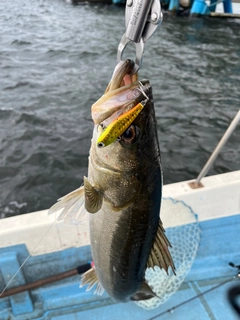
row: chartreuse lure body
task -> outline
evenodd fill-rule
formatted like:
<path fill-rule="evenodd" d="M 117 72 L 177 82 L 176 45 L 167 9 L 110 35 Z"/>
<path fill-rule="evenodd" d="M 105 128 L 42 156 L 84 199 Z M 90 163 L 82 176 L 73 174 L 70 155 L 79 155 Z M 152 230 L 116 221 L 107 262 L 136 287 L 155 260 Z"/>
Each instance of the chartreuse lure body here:
<path fill-rule="evenodd" d="M 146 102 L 145 100 L 140 103 L 139 103 L 134 107 L 127 112 L 121 115 L 107 127 L 106 128 L 99 137 L 97 141 L 97 146 L 100 147 L 105 147 L 109 145 L 114 142 L 117 138 L 121 136 L 132 123 L 143 109 Z"/>

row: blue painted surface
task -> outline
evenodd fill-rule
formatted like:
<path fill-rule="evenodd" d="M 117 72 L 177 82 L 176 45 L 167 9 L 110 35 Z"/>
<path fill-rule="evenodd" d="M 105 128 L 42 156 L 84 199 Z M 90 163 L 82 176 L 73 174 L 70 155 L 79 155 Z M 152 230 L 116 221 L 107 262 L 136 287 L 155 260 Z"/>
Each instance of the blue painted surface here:
<path fill-rule="evenodd" d="M 205 0 L 195 0 L 193 3 L 192 7 L 190 11 L 190 14 L 193 15 L 203 15 L 207 14 L 208 10 L 208 7 L 206 3 L 205 4 Z"/>
<path fill-rule="evenodd" d="M 216 10 L 216 0 L 210 0 L 210 4 L 209 8 L 210 12 L 215 12 Z"/>
<path fill-rule="evenodd" d="M 0 254 L 1 268 L 1 274 L 4 279 L 5 283 L 9 282 L 18 270 L 20 266 L 17 256 L 17 252 L 13 251 L 5 252 Z M 27 313 L 33 312 L 33 304 L 28 292 L 23 293 L 14 295 L 10 297 L 10 302 L 13 315 L 21 315 Z M 20 286 L 26 283 L 22 270 L 20 270 L 14 278 L 8 288 Z"/>
<path fill-rule="evenodd" d="M 227 13 L 233 13 L 232 6 L 232 0 L 224 0 L 223 3 L 224 12 Z"/>
<path fill-rule="evenodd" d="M 169 5 L 169 6 L 168 10 L 171 11 L 177 11 L 179 7 L 179 0 L 170 0 Z"/>
<path fill-rule="evenodd" d="M 126 0 L 113 0 L 111 1 L 115 4 L 125 4 L 126 2 Z"/>
<path fill-rule="evenodd" d="M 235 274 L 235 269 L 229 266 L 229 262 L 235 262 L 240 264 L 239 234 L 240 234 L 240 214 L 220 219 L 215 219 L 201 222 L 200 225 L 202 235 L 197 255 L 195 259 L 190 272 L 186 278 L 186 281 L 208 279 L 227 276 Z"/>
<path fill-rule="evenodd" d="M 73 314 L 67 316 L 67 320 L 78 320 L 82 319 L 101 320 L 105 319 L 118 320 L 126 319 L 137 320 L 146 320 L 174 307 L 176 305 L 196 295 L 197 293 L 197 284 L 193 282 L 193 285 L 182 289 L 175 294 L 175 297 L 170 298 L 168 301 L 158 308 L 150 311 L 139 308 L 137 305 L 131 302 L 124 304 L 116 304 L 109 306 L 103 306 L 99 308 L 77 312 L 77 311 Z M 210 304 L 210 293 L 205 296 L 204 299 L 197 299 L 176 309 L 172 312 L 169 312 L 157 318 L 163 320 L 204 320 L 208 319 L 223 320 L 237 320 L 238 318 L 226 304 L 225 291 L 231 286 L 227 285 L 222 288 L 213 292 L 211 298 L 211 299 L 218 309 L 216 311 L 215 306 Z M 65 320 L 67 315 L 62 315 L 60 316 L 54 316 L 52 320 Z M 205 289 L 208 287 L 200 287 Z M 212 310 L 215 310 L 213 313 Z"/>
<path fill-rule="evenodd" d="M 116 303 L 105 294 L 100 297 L 95 295 L 91 292 L 86 292 L 84 288 L 79 288 L 80 276 L 76 276 L 30 291 L 32 292 L 18 294 L 18 299 L 6 298 L 0 300 L 0 320 L 48 319 L 61 320 L 95 319 L 124 320 L 146 320 L 186 300 L 226 279 L 236 275 L 236 270 L 228 265 L 229 261 L 240 264 L 238 237 L 240 230 L 240 214 L 235 216 L 202 222 L 200 226 L 202 231 L 202 236 L 197 256 L 185 283 L 181 287 L 169 300 L 158 308 L 150 311 L 144 310 L 132 302 L 124 304 Z M 56 273 L 71 269 L 88 261 L 91 257 L 89 247 L 67 249 L 56 253 L 33 257 L 29 261 L 24 267 L 22 273 L 17 280 L 22 283 L 34 281 Z M 226 290 L 235 283 L 231 282 L 177 309 L 173 313 L 162 315 L 161 319 L 197 319 L 238 320 L 237 316 L 226 300 Z M 13 273 L 18 265 L 22 263 L 28 254 L 25 245 L 21 245 L 8 248 L 0 249 L 0 276 L 1 288 L 6 280 L 6 274 L 11 268 Z M 23 308 L 26 304 L 25 314 L 15 313 L 20 300 Z M 29 304 L 33 309 L 29 308 L 25 300 L 26 295 L 31 300 Z"/>
<path fill-rule="evenodd" d="M 216 0 L 210 0 L 210 4 L 208 7 L 208 4 L 204 1 L 206 0 L 193 0 L 191 4 L 190 5 L 190 15 L 209 15 L 211 11 L 212 12 L 215 12 L 216 8 L 216 4 L 219 2 Z M 168 11 L 177 11 L 177 13 L 180 6 L 180 0 L 170 0 L 168 8 Z M 232 0 L 222 0 L 223 2 L 223 8 L 225 13 L 229 13 L 231 14 L 233 13 L 232 4 Z"/>

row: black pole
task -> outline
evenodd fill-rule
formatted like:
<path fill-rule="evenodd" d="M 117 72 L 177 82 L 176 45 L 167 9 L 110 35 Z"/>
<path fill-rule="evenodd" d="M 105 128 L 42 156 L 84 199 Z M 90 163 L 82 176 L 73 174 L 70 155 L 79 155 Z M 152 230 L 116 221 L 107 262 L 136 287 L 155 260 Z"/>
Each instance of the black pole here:
<path fill-rule="evenodd" d="M 85 272 L 91 268 L 91 262 L 89 262 L 85 264 L 77 267 L 78 268 L 73 269 L 54 275 L 48 277 L 34 282 L 9 289 L 0 294 L 0 298 L 2 298 L 16 294 L 22 292 L 29 290 L 35 289 L 42 286 L 46 284 L 52 283 L 75 275 L 84 273 Z"/>

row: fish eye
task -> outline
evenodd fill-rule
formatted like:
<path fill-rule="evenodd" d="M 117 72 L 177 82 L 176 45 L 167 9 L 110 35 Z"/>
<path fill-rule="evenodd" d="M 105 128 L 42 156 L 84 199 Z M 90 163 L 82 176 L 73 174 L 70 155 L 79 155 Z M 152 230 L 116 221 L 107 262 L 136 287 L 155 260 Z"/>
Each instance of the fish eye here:
<path fill-rule="evenodd" d="M 121 136 L 121 141 L 122 141 L 126 144 L 132 144 L 137 141 L 137 140 L 140 135 L 140 131 L 139 127 L 135 126 L 136 125 L 132 125 L 125 130 L 125 131 Z"/>
<path fill-rule="evenodd" d="M 105 144 L 102 142 L 100 142 L 96 145 L 100 148 L 105 147 Z"/>

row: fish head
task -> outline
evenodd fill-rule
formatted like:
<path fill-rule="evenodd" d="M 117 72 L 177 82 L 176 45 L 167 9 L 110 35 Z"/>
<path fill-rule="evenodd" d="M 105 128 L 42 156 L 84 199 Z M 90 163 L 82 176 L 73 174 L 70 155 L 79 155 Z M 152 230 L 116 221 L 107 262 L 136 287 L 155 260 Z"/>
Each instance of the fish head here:
<path fill-rule="evenodd" d="M 153 104 L 152 91 L 149 80 L 138 81 L 138 76 L 131 73 L 134 63 L 130 59 L 119 63 L 115 69 L 114 73 L 105 93 L 92 107 L 92 116 L 95 126 L 92 143 L 92 148 L 95 155 L 104 165 L 113 169 L 121 171 L 126 171 L 138 168 L 145 160 L 149 163 L 151 159 L 149 152 L 158 154 L 158 143 L 157 138 L 155 116 Z M 135 106 L 144 100 L 144 107 L 134 120 L 121 135 L 114 142 L 103 148 L 97 147 L 97 142 L 103 131 L 106 124 L 106 126 L 120 114 L 132 109 Z"/>
<path fill-rule="evenodd" d="M 101 98 L 92 105 L 92 119 L 95 124 L 99 124 L 118 112 L 123 112 L 128 110 L 133 107 L 141 93 L 137 90 L 138 86 L 138 75 L 136 74 L 132 75 L 131 72 L 134 66 L 134 62 L 131 60 L 127 60 L 125 61 L 121 61 L 116 67 L 113 73 L 112 79 L 110 81 L 107 87 L 105 92 Z"/>

